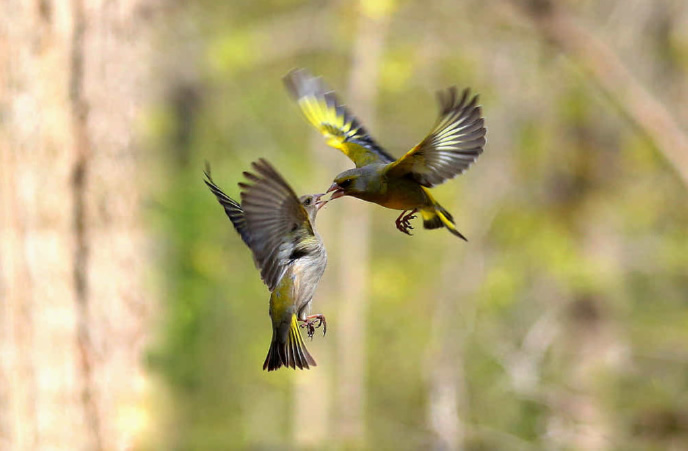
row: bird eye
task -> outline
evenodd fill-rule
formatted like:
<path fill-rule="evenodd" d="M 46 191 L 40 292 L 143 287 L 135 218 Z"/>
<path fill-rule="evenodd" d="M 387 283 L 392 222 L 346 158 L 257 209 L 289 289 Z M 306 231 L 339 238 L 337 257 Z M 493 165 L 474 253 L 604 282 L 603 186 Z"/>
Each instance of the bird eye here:
<path fill-rule="evenodd" d="M 305 199 L 304 204 L 306 206 L 310 206 L 312 201 L 312 198 L 308 197 L 310 198 Z"/>
<path fill-rule="evenodd" d="M 345 188 L 349 186 L 352 182 L 352 179 L 347 179 L 338 184 L 340 187 Z"/>

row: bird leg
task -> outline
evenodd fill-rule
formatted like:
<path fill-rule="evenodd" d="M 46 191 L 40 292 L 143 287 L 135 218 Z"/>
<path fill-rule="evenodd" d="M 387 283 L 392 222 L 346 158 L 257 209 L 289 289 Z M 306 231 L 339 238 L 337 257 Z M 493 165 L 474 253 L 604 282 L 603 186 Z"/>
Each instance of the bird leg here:
<path fill-rule="evenodd" d="M 320 314 L 308 315 L 305 320 L 300 320 L 304 322 L 299 327 L 306 328 L 308 336 L 312 339 L 316 328 L 323 327 L 323 337 L 326 333 L 326 320 L 324 315 Z"/>
<path fill-rule="evenodd" d="M 396 228 L 402 232 L 411 235 L 409 231 L 407 229 L 402 223 L 403 216 L 406 214 L 407 210 L 404 210 L 395 221 Z"/>
<path fill-rule="evenodd" d="M 417 209 L 413 209 L 407 214 L 407 210 L 403 211 L 396 220 L 395 222 L 397 229 L 406 234 L 410 236 L 413 235 L 409 232 L 414 228 L 410 225 L 410 221 L 416 217 L 415 214 L 417 211 Z"/>

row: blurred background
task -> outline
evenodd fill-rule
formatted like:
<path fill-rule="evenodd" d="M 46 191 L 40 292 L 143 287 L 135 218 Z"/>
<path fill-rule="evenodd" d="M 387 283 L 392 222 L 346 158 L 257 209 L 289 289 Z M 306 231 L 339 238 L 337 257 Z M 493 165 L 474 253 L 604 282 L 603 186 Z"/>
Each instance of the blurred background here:
<path fill-rule="evenodd" d="M 333 1 L 188 2 L 152 0 L 14 1 L 0 6 L 0 449 L 251 449 L 688 450 L 688 3 L 681 0 L 527 1 L 523 0 Z M 393 226 L 398 213 L 352 199 L 337 200 L 320 212 L 318 227 L 331 259 L 312 306 L 328 318 L 328 333 L 305 342 L 319 365 L 309 371 L 261 371 L 271 336 L 267 292 L 246 248 L 201 178 L 206 159 L 219 186 L 236 199 L 242 172 L 260 156 L 272 162 L 299 193 L 323 192 L 337 173 L 353 165 L 312 130 L 282 87 L 281 77 L 296 66 L 321 75 L 387 150 L 399 157 L 428 133 L 436 117 L 435 91 L 448 86 L 469 87 L 479 93 L 488 131 L 485 152 L 466 174 L 433 190 L 469 240 L 468 244 L 441 230 L 402 235 Z"/>

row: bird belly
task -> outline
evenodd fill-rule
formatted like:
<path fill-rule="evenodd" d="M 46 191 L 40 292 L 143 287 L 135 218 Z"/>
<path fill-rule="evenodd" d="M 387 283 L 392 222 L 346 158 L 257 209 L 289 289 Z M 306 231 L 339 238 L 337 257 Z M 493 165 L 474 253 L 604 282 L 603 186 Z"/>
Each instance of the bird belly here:
<path fill-rule="evenodd" d="M 387 188 L 381 197 L 374 202 L 387 208 L 401 210 L 409 210 L 421 207 L 430 203 L 428 198 L 422 186 L 414 181 L 403 179 L 393 179 L 387 181 Z"/>
<path fill-rule="evenodd" d="M 327 261 L 327 257 L 323 247 L 323 251 L 311 256 L 299 258 L 291 264 L 273 292 L 270 299 L 270 314 L 274 323 L 279 323 L 284 317 L 290 317 L 292 313 L 297 313 L 300 319 L 304 319 L 318 283 L 324 272 Z"/>

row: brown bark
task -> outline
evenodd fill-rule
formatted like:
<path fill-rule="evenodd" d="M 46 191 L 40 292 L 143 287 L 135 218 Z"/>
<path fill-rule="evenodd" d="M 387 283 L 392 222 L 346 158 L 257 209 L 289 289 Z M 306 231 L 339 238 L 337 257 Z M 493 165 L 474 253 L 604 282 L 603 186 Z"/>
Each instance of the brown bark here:
<path fill-rule="evenodd" d="M 0 7 L 4 20 L 0 48 L 0 96 L 3 100 L 3 123 L 0 136 L 0 287 L 2 312 L 0 331 L 0 449 L 119 449 L 132 446 L 136 432 L 136 418 L 141 418 L 141 383 L 143 374 L 140 358 L 150 301 L 144 298 L 143 274 L 146 244 L 139 207 L 140 194 L 136 184 L 138 148 L 133 137 L 142 104 L 146 74 L 144 65 L 150 41 L 150 21 L 143 8 L 153 3 L 145 0 L 115 4 L 90 0 L 62 2 L 42 1 L 32 2 L 5 1 Z"/>

